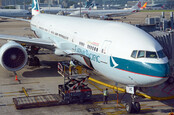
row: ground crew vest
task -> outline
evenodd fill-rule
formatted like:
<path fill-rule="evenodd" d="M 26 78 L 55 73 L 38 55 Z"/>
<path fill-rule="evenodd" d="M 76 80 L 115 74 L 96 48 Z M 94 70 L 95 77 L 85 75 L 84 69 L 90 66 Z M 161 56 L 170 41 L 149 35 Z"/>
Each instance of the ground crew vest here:
<path fill-rule="evenodd" d="M 108 96 L 108 91 L 106 89 L 103 94 L 104 96 Z"/>

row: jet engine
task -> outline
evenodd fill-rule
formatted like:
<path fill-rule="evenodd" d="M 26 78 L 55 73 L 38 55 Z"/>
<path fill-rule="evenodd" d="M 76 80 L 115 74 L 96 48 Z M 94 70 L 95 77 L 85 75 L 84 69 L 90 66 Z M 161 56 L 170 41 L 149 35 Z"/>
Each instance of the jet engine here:
<path fill-rule="evenodd" d="M 108 19 L 108 16 L 100 16 L 100 20 L 104 20 Z"/>
<path fill-rule="evenodd" d="M 113 20 L 111 17 L 107 16 L 100 16 L 100 20 Z"/>
<path fill-rule="evenodd" d="M 2 67 L 10 71 L 17 71 L 21 69 L 26 65 L 28 58 L 27 52 L 26 51 L 24 47 L 17 43 L 13 41 L 9 41 L 9 42 L 3 45 L 0 49 L 0 63 Z"/>

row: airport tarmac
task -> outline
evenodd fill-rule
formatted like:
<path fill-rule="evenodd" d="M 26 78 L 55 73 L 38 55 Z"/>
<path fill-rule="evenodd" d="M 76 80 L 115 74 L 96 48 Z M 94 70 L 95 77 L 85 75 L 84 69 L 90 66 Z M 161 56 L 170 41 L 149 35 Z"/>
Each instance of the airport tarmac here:
<path fill-rule="evenodd" d="M 55 106 L 49 107 L 33 108 L 29 109 L 17 110 L 16 109 L 12 100 L 12 98 L 18 97 L 22 97 L 26 96 L 21 87 L 25 88 L 29 96 L 51 94 L 58 94 L 58 85 L 63 83 L 63 78 L 57 72 L 57 61 L 69 60 L 69 58 L 61 57 L 56 56 L 49 51 L 47 55 L 38 55 L 41 62 L 41 67 L 33 67 L 25 66 L 25 68 L 17 72 L 19 78 L 21 82 L 21 84 L 17 81 L 15 81 L 15 77 L 13 73 L 6 70 L 0 67 L 0 115 L 31 115 L 49 115 L 47 114 L 54 115 L 110 115 L 127 114 L 124 108 L 124 103 L 130 99 L 130 97 L 128 94 L 120 93 L 119 99 L 123 98 L 121 103 L 117 104 L 117 95 L 113 89 L 109 89 L 110 96 L 109 97 L 109 104 L 103 104 L 102 99 L 103 101 L 102 90 L 106 88 L 106 87 L 90 81 L 87 81 L 88 85 L 92 90 L 93 95 L 91 100 L 82 104 L 74 103 L 74 104 Z M 167 114 L 173 110 L 174 112 L 174 99 L 172 100 L 160 101 L 147 99 L 145 98 L 140 98 L 141 110 L 140 114 L 152 115 L 156 115 L 158 114 L 163 115 Z M 34 36 L 30 30 L 29 23 L 18 21 L 7 20 L 5 21 L 0 21 L 0 34 L 5 34 L 25 36 Z M 144 89 L 147 94 L 152 96 L 161 97 L 174 96 L 174 84 L 170 84 L 164 83 L 162 85 L 150 88 Z M 90 76 L 93 78 L 111 85 L 115 85 L 114 82 L 102 76 L 97 73 L 93 72 Z M 127 20 L 136 15 L 136 20 L 142 20 L 142 14 L 138 13 L 131 16 L 131 14 L 128 18 L 124 19 Z M 6 42 L 4 41 L 0 41 L 0 46 Z M 119 84 L 119 88 L 120 87 L 124 88 L 125 86 Z M 47 50 L 41 50 L 42 53 L 47 52 Z M 147 14 L 150 15 L 152 14 Z"/>

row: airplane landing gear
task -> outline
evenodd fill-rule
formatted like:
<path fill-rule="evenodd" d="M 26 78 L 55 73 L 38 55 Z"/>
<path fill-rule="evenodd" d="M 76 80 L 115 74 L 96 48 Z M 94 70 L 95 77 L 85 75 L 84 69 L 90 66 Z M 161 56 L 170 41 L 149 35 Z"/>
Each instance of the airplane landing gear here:
<path fill-rule="evenodd" d="M 31 66 L 36 66 L 40 67 L 40 63 L 39 59 L 35 56 L 32 56 L 28 58 L 28 65 Z"/>
<path fill-rule="evenodd" d="M 26 63 L 30 66 L 35 66 L 39 67 L 40 65 L 40 59 L 39 61 L 38 57 L 34 56 L 37 54 L 38 54 L 38 53 L 40 49 L 39 47 L 33 46 L 28 46 L 27 45 L 26 50 L 29 56 L 28 59 L 28 63 Z"/>
<path fill-rule="evenodd" d="M 141 108 L 140 104 L 137 99 L 138 98 L 135 94 L 136 90 L 133 89 L 136 89 L 132 86 L 127 86 L 126 88 L 126 92 L 131 94 L 131 101 L 127 103 L 126 102 L 125 108 L 128 113 L 139 113 L 141 109 Z"/>
<path fill-rule="evenodd" d="M 84 18 L 90 18 L 88 14 L 84 14 L 83 17 Z"/>
<path fill-rule="evenodd" d="M 131 102 L 128 102 L 125 106 L 126 111 L 129 113 L 139 113 L 141 109 L 141 107 L 139 102 L 129 101 Z"/>
<path fill-rule="evenodd" d="M 30 66 L 35 66 L 40 67 L 40 61 L 38 57 L 36 57 L 34 53 L 29 55 L 27 64 Z"/>

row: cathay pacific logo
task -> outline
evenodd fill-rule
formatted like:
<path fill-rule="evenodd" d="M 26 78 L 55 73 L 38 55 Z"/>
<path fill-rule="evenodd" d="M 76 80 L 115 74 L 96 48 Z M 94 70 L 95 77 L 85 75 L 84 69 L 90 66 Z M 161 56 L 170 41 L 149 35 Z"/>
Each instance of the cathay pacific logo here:
<path fill-rule="evenodd" d="M 114 68 L 118 66 L 118 65 L 112 56 L 110 56 L 110 66 Z"/>
<path fill-rule="evenodd" d="M 33 0 L 32 9 L 38 11 L 39 11 L 38 6 L 38 0 Z"/>
<path fill-rule="evenodd" d="M 98 63 L 100 63 L 100 56 L 90 52 L 90 51 L 80 48 L 75 45 L 75 51 L 79 53 L 80 54 L 81 54 L 90 58 L 90 60 L 94 61 Z"/>

